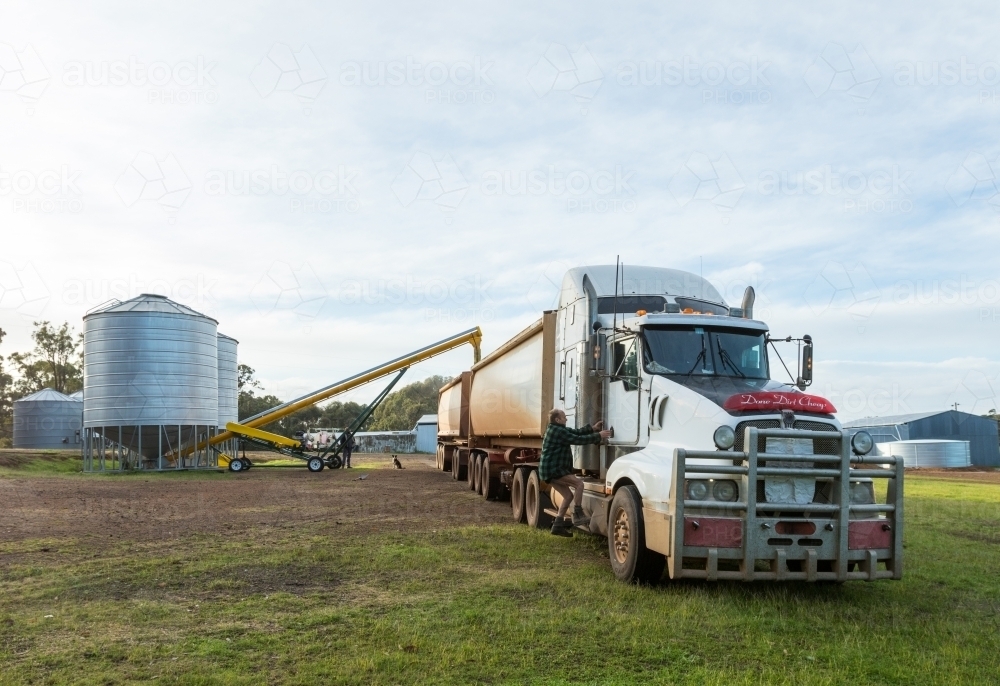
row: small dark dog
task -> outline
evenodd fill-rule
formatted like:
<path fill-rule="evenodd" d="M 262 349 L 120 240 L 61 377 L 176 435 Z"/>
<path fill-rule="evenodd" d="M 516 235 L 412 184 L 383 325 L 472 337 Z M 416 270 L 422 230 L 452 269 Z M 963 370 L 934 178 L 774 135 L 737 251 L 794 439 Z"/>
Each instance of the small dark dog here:
<path fill-rule="evenodd" d="M 392 460 L 393 468 L 396 469 L 404 469 L 404 468 L 396 455 L 392 455 Z"/>

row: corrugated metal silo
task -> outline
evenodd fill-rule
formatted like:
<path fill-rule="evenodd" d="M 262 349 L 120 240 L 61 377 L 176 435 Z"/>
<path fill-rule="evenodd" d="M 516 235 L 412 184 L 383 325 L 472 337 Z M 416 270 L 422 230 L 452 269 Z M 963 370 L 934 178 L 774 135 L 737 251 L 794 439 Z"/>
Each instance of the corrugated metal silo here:
<path fill-rule="evenodd" d="M 124 302 L 115 301 L 84 316 L 84 469 L 173 468 L 210 467 L 216 465 L 214 454 L 203 445 L 206 438 L 218 430 L 218 344 L 216 320 L 157 294 L 144 294 Z"/>
<path fill-rule="evenodd" d="M 883 455 L 890 455 L 903 458 L 905 468 L 956 468 L 967 467 L 971 465 L 970 445 L 968 441 L 923 439 L 924 440 L 913 440 L 886 442 L 877 445 L 879 453 Z"/>
<path fill-rule="evenodd" d="M 218 342 L 218 427 L 223 430 L 228 422 L 238 422 L 238 341 L 219 332 Z"/>
<path fill-rule="evenodd" d="M 83 405 L 82 400 L 77 400 L 52 389 L 44 389 L 13 402 L 13 444 L 14 448 L 37 449 L 72 449 L 80 447 Z"/>

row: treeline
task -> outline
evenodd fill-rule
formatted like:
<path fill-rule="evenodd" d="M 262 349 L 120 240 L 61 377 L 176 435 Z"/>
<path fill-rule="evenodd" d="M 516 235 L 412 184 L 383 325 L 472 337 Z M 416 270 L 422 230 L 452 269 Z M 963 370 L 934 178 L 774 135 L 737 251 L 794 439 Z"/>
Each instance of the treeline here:
<path fill-rule="evenodd" d="M 83 388 L 83 334 L 75 332 L 67 321 L 57 327 L 46 321 L 34 323 L 32 338 L 35 347 L 27 352 L 13 352 L 6 356 L 0 354 L 0 448 L 10 447 L 12 442 L 13 402 L 45 388 L 51 388 L 65 394 L 75 393 Z M 450 379 L 443 376 L 433 376 L 424 380 L 407 385 L 389 395 L 368 420 L 362 430 L 387 431 L 411 430 L 421 415 L 437 413 L 438 389 Z M 322 406 L 313 406 L 299 411 L 267 426 L 267 430 L 288 436 L 311 427 L 346 428 L 365 410 L 364 404 L 351 401 L 343 402 L 335 400 Z M 272 394 L 266 394 L 255 377 L 255 369 L 240 363 L 238 378 L 239 391 L 238 408 L 241 420 L 282 404 L 283 400 Z M 0 346 L 7 333 L 0 329 Z"/>
<path fill-rule="evenodd" d="M 10 447 L 12 439 L 13 402 L 45 388 L 52 388 L 62 393 L 70 394 L 82 389 L 83 384 L 82 333 L 76 334 L 67 321 L 57 328 L 47 321 L 35 322 L 32 337 L 34 348 L 25 353 L 14 352 L 5 357 L 0 353 L 0 448 Z M 0 328 L 0 345 L 7 334 Z"/>
<path fill-rule="evenodd" d="M 423 414 L 437 414 L 438 391 L 450 378 L 442 376 L 433 376 L 424 380 L 410 384 L 390 394 L 376 410 L 360 430 L 383 431 L 411 430 Z M 366 405 L 352 401 L 344 402 L 334 400 L 322 406 L 317 405 L 301 410 L 263 427 L 267 430 L 291 437 L 295 432 L 314 427 L 345 429 L 366 409 Z M 255 377 L 255 369 L 241 363 L 238 376 L 239 392 L 239 419 L 243 420 L 280 405 L 285 401 L 271 394 L 257 395 L 262 389 Z"/>

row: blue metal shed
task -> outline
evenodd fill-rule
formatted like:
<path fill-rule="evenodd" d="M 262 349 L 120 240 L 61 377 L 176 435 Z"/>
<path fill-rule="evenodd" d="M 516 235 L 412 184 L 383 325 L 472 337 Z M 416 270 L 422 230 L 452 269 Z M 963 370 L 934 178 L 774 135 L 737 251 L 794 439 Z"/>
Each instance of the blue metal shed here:
<path fill-rule="evenodd" d="M 1000 440 L 998 436 L 998 424 L 994 419 L 954 410 L 939 411 L 882 417 L 869 417 L 844 423 L 845 428 L 856 430 L 864 429 L 870 433 L 877 443 L 922 439 L 969 440 L 972 465 L 984 467 L 1000 467 Z"/>

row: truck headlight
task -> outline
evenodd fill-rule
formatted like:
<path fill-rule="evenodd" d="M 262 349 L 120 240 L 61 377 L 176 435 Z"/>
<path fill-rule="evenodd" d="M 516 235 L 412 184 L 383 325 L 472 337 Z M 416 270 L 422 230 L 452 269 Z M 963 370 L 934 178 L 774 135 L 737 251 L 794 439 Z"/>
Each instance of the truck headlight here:
<path fill-rule="evenodd" d="M 715 445 L 721 450 L 727 450 L 733 447 L 735 443 L 735 432 L 730 426 L 722 425 L 715 430 L 713 438 Z"/>
<path fill-rule="evenodd" d="M 731 480 L 716 480 L 713 486 L 713 493 L 715 500 L 725 502 L 732 502 L 737 500 L 738 496 L 738 488 L 736 482 Z"/>
<path fill-rule="evenodd" d="M 850 496 L 852 504 L 875 504 L 875 499 L 873 483 L 869 481 L 852 481 L 850 484 Z"/>
<path fill-rule="evenodd" d="M 703 500 L 707 499 L 709 491 L 708 483 L 703 480 L 689 480 L 686 484 L 686 488 L 688 499 L 695 500 Z"/>
<path fill-rule="evenodd" d="M 874 442 L 870 434 L 866 431 L 861 430 L 854 434 L 851 439 L 851 446 L 854 452 L 859 455 L 865 455 L 869 453 L 874 446 Z"/>

